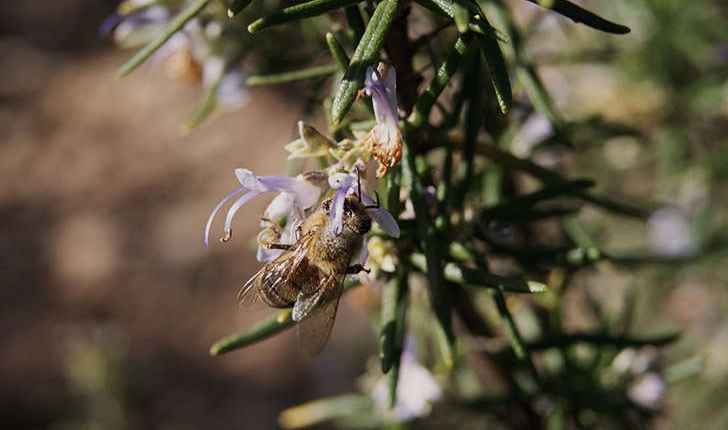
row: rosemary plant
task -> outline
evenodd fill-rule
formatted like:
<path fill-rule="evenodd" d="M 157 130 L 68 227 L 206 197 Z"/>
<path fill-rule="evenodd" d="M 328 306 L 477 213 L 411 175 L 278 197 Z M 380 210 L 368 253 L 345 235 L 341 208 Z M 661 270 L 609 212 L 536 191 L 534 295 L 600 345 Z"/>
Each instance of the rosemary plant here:
<path fill-rule="evenodd" d="M 293 177 L 259 176 L 244 168 L 235 171 L 241 185 L 215 207 L 205 232 L 206 244 L 217 211 L 235 197 L 224 224 L 224 240 L 232 238 L 231 220 L 238 209 L 251 198 L 269 191 L 278 194 L 264 215 L 278 228 L 278 240 L 301 241 L 300 227 L 324 198 L 331 198 L 331 219 L 323 228 L 342 229 L 341 213 L 347 195 L 357 194 L 357 180 L 368 178 L 369 198 L 374 195 L 374 175 L 381 207 L 366 242 L 368 274 L 348 275 L 344 289 L 381 287 L 381 306 L 376 317 L 379 334 L 379 370 L 372 370 L 359 392 L 317 400 L 281 412 L 280 424 L 291 429 L 331 420 L 344 427 L 400 426 L 417 419 L 432 426 L 497 423 L 520 428 L 579 426 L 602 422 L 638 428 L 658 412 L 665 383 L 655 362 L 656 348 L 675 340 L 675 334 L 635 335 L 629 326 L 629 307 L 618 324 L 605 317 L 598 299 L 592 298 L 590 310 L 599 327 L 589 332 L 566 330 L 563 297 L 570 290 L 579 288 L 579 274 L 597 264 L 633 263 L 601 250 L 578 216 L 585 205 L 626 218 L 644 218 L 651 208 L 635 206 L 594 191 L 594 180 L 574 177 L 536 162 L 541 150 L 569 151 L 587 127 L 606 130 L 606 124 L 570 121 L 558 111 L 525 48 L 530 29 L 516 23 L 511 9 L 520 2 L 500 0 L 311 0 L 293 4 L 244 0 L 154 0 L 139 2 L 127 0 L 103 30 L 120 42 L 148 42 L 117 71 L 123 77 L 153 55 L 184 57 L 185 72 L 203 76 L 206 94 L 198 111 L 186 125 L 189 130 L 217 110 L 240 107 L 245 85 L 270 85 L 307 80 L 313 82 L 309 103 L 325 113 L 328 129 L 321 132 L 305 122 L 299 123 L 300 137 L 286 146 L 293 158 L 313 159 L 318 171 Z M 566 0 L 530 1 L 538 19 L 557 14 L 612 39 L 631 30 Z M 209 352 L 218 355 L 252 345 L 296 324 L 296 306 L 216 342 Z M 533 114 L 545 117 L 552 131 L 525 154 L 512 151 L 513 137 Z M 241 61 L 254 53 L 261 73 L 244 78 Z M 264 262 L 276 261 L 284 251 L 261 248 L 257 257 Z M 638 355 L 648 364 L 637 370 L 631 364 Z"/>

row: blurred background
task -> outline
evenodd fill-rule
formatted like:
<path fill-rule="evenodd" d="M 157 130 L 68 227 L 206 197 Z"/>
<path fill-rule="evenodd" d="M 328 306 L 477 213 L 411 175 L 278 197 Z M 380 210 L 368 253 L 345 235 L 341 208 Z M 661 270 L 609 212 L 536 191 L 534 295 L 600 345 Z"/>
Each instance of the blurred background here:
<path fill-rule="evenodd" d="M 327 350 L 313 361 L 300 356 L 293 331 L 244 351 L 212 359 L 207 352 L 213 342 L 266 316 L 266 312 L 243 312 L 234 298 L 243 282 L 258 270 L 253 243 L 257 230 L 257 217 L 268 203 L 264 197 L 251 203 L 238 221 L 234 241 L 220 245 L 221 225 L 214 232 L 210 250 L 202 246 L 203 227 L 216 202 L 239 185 L 232 170 L 243 165 L 265 173 L 285 173 L 283 144 L 292 139 L 301 107 L 283 91 L 251 90 L 255 103 L 233 114 L 223 116 L 184 137 L 179 130 L 199 104 L 200 88 L 167 78 L 164 73 L 144 66 L 126 79 L 115 79 L 114 70 L 130 55 L 97 38 L 98 26 L 119 2 L 63 0 L 39 8 L 25 2 L 3 2 L 0 13 L 0 125 L 0 266 L 2 294 L 0 318 L 0 405 L 2 428 L 261 428 L 274 428 L 279 410 L 316 397 L 355 389 L 365 358 L 375 345 L 363 311 L 344 309 Z"/>
<path fill-rule="evenodd" d="M 184 136 L 178 131 L 199 104 L 200 88 L 165 77 L 162 72 L 143 66 L 125 79 L 116 79 L 113 72 L 130 55 L 97 38 L 99 24 L 115 9 L 117 1 L 59 0 L 38 5 L 32 2 L 3 2 L 0 6 L 0 260 L 2 298 L 0 302 L 0 420 L 5 428 L 274 428 L 280 410 L 322 396 L 354 391 L 376 346 L 368 312 L 372 292 L 360 287 L 345 297 L 330 343 L 321 355 L 310 360 L 300 355 L 293 332 L 221 357 L 211 358 L 207 350 L 215 340 L 259 320 L 265 313 L 242 312 L 234 303 L 241 283 L 257 270 L 253 242 L 257 223 L 238 222 L 233 242 L 202 247 L 202 228 L 213 205 L 237 185 L 232 169 L 244 166 L 262 174 L 285 173 L 283 144 L 292 140 L 301 111 L 300 92 L 261 87 L 249 90 L 252 102 L 237 112 L 220 116 Z M 644 204 L 655 211 L 648 223 L 604 218 L 601 238 L 608 249 L 626 252 L 652 250 L 674 259 L 699 251 L 684 264 L 652 264 L 631 270 L 605 266 L 584 277 L 583 286 L 604 299 L 630 291 L 636 295 L 635 326 L 648 332 L 681 331 L 681 340 L 664 351 L 665 365 L 701 356 L 704 365 L 697 375 L 669 385 L 664 414 L 655 422 L 658 428 L 725 428 L 728 424 L 728 304 L 725 235 L 728 185 L 728 7 L 720 1 L 645 0 L 637 2 L 587 2 L 595 10 L 633 28 L 629 36 L 608 36 L 555 17 L 540 20 L 531 28 L 529 50 L 560 110 L 569 119 L 600 115 L 610 122 L 637 130 L 635 137 L 594 141 L 567 154 L 560 161 L 570 176 L 594 176 L 601 192 Z M 256 218 L 268 202 L 262 198 L 245 207 L 242 217 Z M 524 23 L 533 23 L 534 6 L 513 1 Z"/>

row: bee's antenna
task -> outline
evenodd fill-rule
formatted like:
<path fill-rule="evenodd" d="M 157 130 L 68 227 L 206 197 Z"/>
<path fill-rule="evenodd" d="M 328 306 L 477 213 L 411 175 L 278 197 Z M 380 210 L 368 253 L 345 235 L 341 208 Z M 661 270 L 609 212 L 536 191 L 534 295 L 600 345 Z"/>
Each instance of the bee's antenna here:
<path fill-rule="evenodd" d="M 376 204 L 372 205 L 365 205 L 365 209 L 375 208 L 374 209 L 381 207 L 380 206 L 380 201 L 378 191 L 375 190 L 376 202 Z"/>
<path fill-rule="evenodd" d="M 357 175 L 358 197 L 359 201 L 361 202 L 362 200 L 361 195 L 362 197 L 361 188 L 360 173 L 359 168 L 360 167 L 356 166 L 355 167 L 357 174 Z"/>
<path fill-rule="evenodd" d="M 363 202 L 362 197 L 361 184 L 360 175 L 360 171 L 358 166 L 355 166 L 355 167 L 357 174 L 357 178 L 358 194 L 357 196 L 360 202 Z M 379 208 L 380 207 L 380 203 L 378 191 L 375 191 L 376 199 L 376 204 L 372 205 L 364 205 L 365 209 L 375 208 Z"/>

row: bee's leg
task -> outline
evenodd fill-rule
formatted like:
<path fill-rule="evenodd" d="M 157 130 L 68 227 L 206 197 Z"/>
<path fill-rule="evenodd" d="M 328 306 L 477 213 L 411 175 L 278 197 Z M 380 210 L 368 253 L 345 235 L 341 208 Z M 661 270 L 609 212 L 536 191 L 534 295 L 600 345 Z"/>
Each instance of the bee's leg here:
<path fill-rule="evenodd" d="M 366 273 L 370 273 L 370 269 L 365 268 L 362 264 L 356 264 L 351 266 L 347 267 L 346 272 L 348 274 L 356 274 L 362 271 L 365 271 Z"/>
<path fill-rule="evenodd" d="M 296 241 L 300 241 L 303 231 L 303 224 L 304 223 L 300 222 L 295 226 L 295 231 Z"/>
<path fill-rule="evenodd" d="M 270 249 L 280 249 L 284 250 L 288 249 L 293 245 L 279 243 L 283 232 L 282 227 L 277 223 L 262 216 L 259 219 L 269 225 L 259 233 L 257 239 L 259 244 L 264 247 Z"/>

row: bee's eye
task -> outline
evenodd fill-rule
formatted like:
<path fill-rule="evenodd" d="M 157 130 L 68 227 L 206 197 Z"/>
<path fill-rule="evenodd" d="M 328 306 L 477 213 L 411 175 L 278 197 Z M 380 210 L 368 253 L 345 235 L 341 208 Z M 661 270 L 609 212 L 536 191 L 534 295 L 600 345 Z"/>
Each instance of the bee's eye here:
<path fill-rule="evenodd" d="M 344 215 L 349 216 L 353 215 L 352 214 L 352 210 L 350 202 L 347 199 L 344 203 Z"/>

